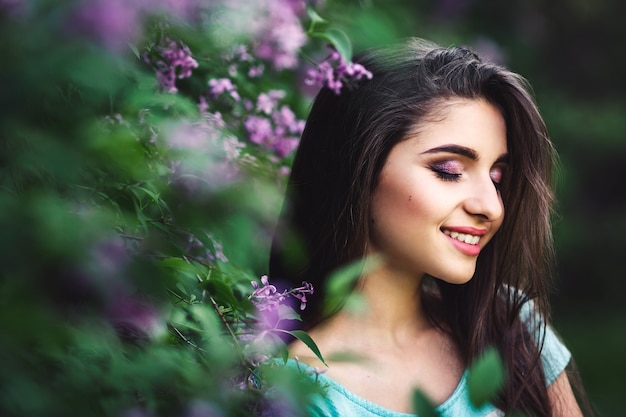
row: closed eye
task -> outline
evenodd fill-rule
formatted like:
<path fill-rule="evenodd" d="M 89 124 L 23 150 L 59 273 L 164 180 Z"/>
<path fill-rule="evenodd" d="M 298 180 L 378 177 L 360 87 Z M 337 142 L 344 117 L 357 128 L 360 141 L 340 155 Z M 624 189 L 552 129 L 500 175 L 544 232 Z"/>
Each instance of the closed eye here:
<path fill-rule="evenodd" d="M 447 181 L 459 181 L 462 174 L 462 165 L 456 161 L 442 161 L 444 162 L 434 163 L 429 165 L 429 169 L 434 172 L 437 177 L 442 180 Z"/>
<path fill-rule="evenodd" d="M 498 191 L 501 191 L 503 178 L 505 169 L 505 167 L 501 166 L 497 166 L 493 167 L 490 172 L 490 177 L 495 187 Z"/>

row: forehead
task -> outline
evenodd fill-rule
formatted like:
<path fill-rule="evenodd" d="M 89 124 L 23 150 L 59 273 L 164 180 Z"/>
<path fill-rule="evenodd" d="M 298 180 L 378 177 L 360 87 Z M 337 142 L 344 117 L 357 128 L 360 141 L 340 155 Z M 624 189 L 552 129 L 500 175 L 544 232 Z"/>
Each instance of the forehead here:
<path fill-rule="evenodd" d="M 419 123 L 415 123 L 406 139 L 406 145 L 419 149 L 428 149 L 446 144 L 452 144 L 467 147 L 475 150 L 480 154 L 489 155 L 493 154 L 498 156 L 507 152 L 506 124 L 499 109 L 484 99 L 457 99 L 445 101 Z"/>

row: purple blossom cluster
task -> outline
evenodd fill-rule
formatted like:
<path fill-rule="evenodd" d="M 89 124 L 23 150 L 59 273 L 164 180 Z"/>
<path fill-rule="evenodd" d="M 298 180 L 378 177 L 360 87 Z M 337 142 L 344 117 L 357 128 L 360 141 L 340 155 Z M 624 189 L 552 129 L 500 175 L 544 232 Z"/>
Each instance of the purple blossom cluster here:
<path fill-rule="evenodd" d="M 331 48 L 332 50 L 329 56 L 314 68 L 307 71 L 307 76 L 305 83 L 312 86 L 325 87 L 331 90 L 336 94 L 340 94 L 343 87 L 353 88 L 357 82 L 363 79 L 372 79 L 373 75 L 362 64 L 351 62 L 347 62 L 335 49 Z"/>
<path fill-rule="evenodd" d="M 176 80 L 179 79 L 189 78 L 192 74 L 192 69 L 197 68 L 199 63 L 191 56 L 191 52 L 188 47 L 181 42 L 177 42 L 169 38 L 164 38 L 161 45 L 155 47 L 156 54 L 149 55 L 144 53 L 144 61 L 154 67 L 159 84 L 164 91 L 175 94 L 178 90 L 176 86 Z"/>
<path fill-rule="evenodd" d="M 290 296 L 292 296 L 300 301 L 300 309 L 304 310 L 308 301 L 306 297 L 308 295 L 313 294 L 314 290 L 312 284 L 306 282 L 302 282 L 302 286 L 279 292 L 275 286 L 269 283 L 269 279 L 267 275 L 261 277 L 261 286 L 257 281 L 252 281 L 251 284 L 254 290 L 250 297 L 251 302 L 254 304 L 259 311 L 273 311 L 277 310 L 279 305 L 285 301 Z"/>
<path fill-rule="evenodd" d="M 200 0 L 90 0 L 78 2 L 69 19 L 67 26 L 70 30 L 86 36 L 98 42 L 114 52 L 118 52 L 128 49 L 128 44 L 134 42 L 140 37 L 143 24 L 147 16 L 156 13 L 161 13 L 182 18 L 188 18 L 196 14 L 201 7 Z M 7 2 L 11 5 L 24 2 L 14 0 Z"/>
<path fill-rule="evenodd" d="M 307 37 L 301 25 L 299 15 L 304 9 L 303 0 L 270 0 L 263 2 L 265 13 L 261 18 L 262 22 L 259 32 L 255 37 L 257 41 L 254 47 L 255 55 L 262 59 L 270 61 L 275 69 L 279 70 L 297 67 L 299 50 L 305 44 Z"/>
<path fill-rule="evenodd" d="M 269 150 L 280 158 L 284 158 L 293 152 L 297 146 L 305 124 L 304 120 L 298 119 L 292 110 L 286 105 L 281 105 L 281 100 L 285 98 L 285 92 L 281 90 L 272 90 L 259 94 L 254 101 L 241 98 L 232 80 L 228 78 L 213 78 L 208 81 L 208 93 L 199 100 L 199 110 L 207 114 L 213 107 L 225 102 L 236 103 L 241 103 L 244 112 L 231 112 L 231 127 L 235 127 L 241 123 L 251 142 Z M 238 143 L 227 152 L 232 156 L 239 155 L 240 148 Z"/>
<path fill-rule="evenodd" d="M 251 50 L 254 56 L 269 63 L 276 70 L 292 69 L 298 65 L 298 53 L 307 41 L 307 36 L 301 24 L 301 19 L 306 13 L 307 0 L 215 0 L 214 8 L 219 11 L 216 17 L 219 27 L 241 39 L 242 35 L 251 41 Z"/>
<path fill-rule="evenodd" d="M 267 93 L 261 93 L 258 97 L 254 108 L 257 113 L 249 116 L 244 120 L 244 125 L 251 142 L 262 146 L 274 152 L 280 157 L 284 157 L 290 154 L 297 146 L 299 142 L 299 138 L 304 128 L 305 122 L 296 118 L 292 110 L 287 105 L 279 106 L 279 102 L 285 95 L 283 91 L 277 90 L 272 90 Z"/>
<path fill-rule="evenodd" d="M 239 95 L 235 86 L 229 78 L 218 78 L 216 79 L 210 79 L 208 83 L 209 87 L 209 96 L 212 98 L 216 98 L 225 93 L 229 95 L 235 102 L 239 102 L 241 99 Z"/>
<path fill-rule="evenodd" d="M 253 332 L 244 332 L 240 335 L 240 339 L 245 346 L 244 352 L 250 364 L 256 366 L 268 360 L 276 350 L 277 344 L 281 343 L 278 335 L 288 330 L 285 326 L 289 327 L 294 324 L 289 320 L 295 320 L 300 318 L 290 305 L 291 297 L 299 301 L 301 310 L 305 309 L 308 301 L 307 296 L 313 293 L 313 285 L 304 281 L 301 286 L 280 292 L 269 281 L 268 277 L 264 274 L 261 278 L 261 283 L 253 281 L 251 286 L 255 289 L 249 298 L 257 310 Z"/>
<path fill-rule="evenodd" d="M 261 282 L 262 286 L 255 281 L 252 281 L 251 284 L 254 289 L 253 293 L 250 295 L 250 299 L 259 311 L 273 310 L 277 309 L 278 305 L 285 300 L 287 294 L 278 292 L 276 287 L 270 284 L 268 276 L 266 275 L 261 277 Z"/>

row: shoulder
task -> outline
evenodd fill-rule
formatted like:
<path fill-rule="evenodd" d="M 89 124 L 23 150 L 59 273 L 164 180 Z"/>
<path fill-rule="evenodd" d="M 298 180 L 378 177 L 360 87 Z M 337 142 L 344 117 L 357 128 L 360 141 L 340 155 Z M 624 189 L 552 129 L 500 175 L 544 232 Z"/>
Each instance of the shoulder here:
<path fill-rule="evenodd" d="M 571 354 L 552 326 L 547 321 L 545 317 L 538 312 L 532 300 L 523 303 L 520 313 L 520 318 L 525 325 L 541 354 L 541 359 L 547 386 L 551 385 L 566 368 L 571 359 Z"/>

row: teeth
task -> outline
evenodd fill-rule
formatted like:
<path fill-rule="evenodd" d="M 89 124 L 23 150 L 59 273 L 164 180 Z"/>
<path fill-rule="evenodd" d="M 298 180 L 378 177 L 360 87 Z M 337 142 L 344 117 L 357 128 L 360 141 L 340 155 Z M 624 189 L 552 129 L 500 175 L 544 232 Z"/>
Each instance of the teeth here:
<path fill-rule="evenodd" d="M 454 231 L 444 230 L 444 234 L 445 234 L 451 237 L 460 241 L 468 244 L 475 245 L 479 242 L 480 238 L 479 236 L 475 236 L 470 234 L 460 233 Z"/>

